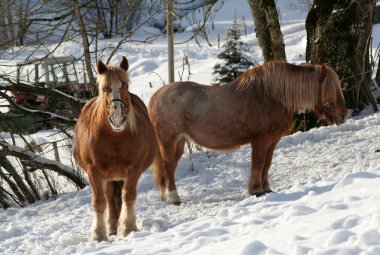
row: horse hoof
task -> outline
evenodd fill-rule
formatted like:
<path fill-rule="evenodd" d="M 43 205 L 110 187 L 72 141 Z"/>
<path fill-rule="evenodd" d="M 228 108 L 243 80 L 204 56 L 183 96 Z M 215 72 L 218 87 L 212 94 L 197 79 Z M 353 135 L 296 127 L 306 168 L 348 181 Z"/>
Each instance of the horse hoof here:
<path fill-rule="evenodd" d="M 168 204 L 171 204 L 179 206 L 181 204 L 181 200 L 176 190 L 172 191 L 168 191 L 166 194 L 166 200 Z"/>
<path fill-rule="evenodd" d="M 270 190 L 266 190 L 265 189 L 264 194 L 270 193 L 273 193 L 273 191 L 269 189 Z"/>
<path fill-rule="evenodd" d="M 117 229 L 116 228 L 112 230 L 109 230 L 108 236 L 109 234 L 109 236 L 116 235 L 117 235 Z"/>
<path fill-rule="evenodd" d="M 91 235 L 90 239 L 91 241 L 95 241 L 99 242 L 106 241 L 108 240 L 106 235 L 94 233 L 94 231 Z"/>
<path fill-rule="evenodd" d="M 139 232 L 136 230 L 125 230 L 124 233 L 121 234 L 125 237 L 126 237 L 132 232 Z"/>
<path fill-rule="evenodd" d="M 265 193 L 263 192 L 259 192 L 261 193 L 255 193 L 254 196 L 259 197 L 265 195 Z"/>
<path fill-rule="evenodd" d="M 117 235 L 117 225 L 115 224 L 108 224 L 110 223 L 107 224 L 108 236 Z"/>
<path fill-rule="evenodd" d="M 265 194 L 265 192 L 254 192 L 256 193 L 252 193 L 249 195 L 259 197 Z"/>
<path fill-rule="evenodd" d="M 120 235 L 125 237 L 129 235 L 132 232 L 137 232 L 139 231 L 137 227 L 135 226 L 133 227 L 123 228 L 119 228 L 118 232 L 119 234 Z"/>
<path fill-rule="evenodd" d="M 181 205 L 181 201 L 177 201 L 172 203 L 173 205 L 180 206 Z"/>

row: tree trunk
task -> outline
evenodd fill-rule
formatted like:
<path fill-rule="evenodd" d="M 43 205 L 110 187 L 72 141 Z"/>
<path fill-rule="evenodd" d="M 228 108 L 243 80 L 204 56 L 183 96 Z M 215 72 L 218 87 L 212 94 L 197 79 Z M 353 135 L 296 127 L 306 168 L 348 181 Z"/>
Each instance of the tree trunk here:
<path fill-rule="evenodd" d="M 274 0 L 248 0 L 249 4 L 256 28 L 256 35 L 258 39 L 259 45 L 261 47 L 264 59 L 264 61 L 277 60 L 286 60 L 285 46 L 282 35 L 278 18 L 278 14 Z"/>
<path fill-rule="evenodd" d="M 93 74 L 92 69 L 90 51 L 90 45 L 88 40 L 86 27 L 85 27 L 77 0 L 72 0 L 72 4 L 74 9 L 75 17 L 78 23 L 79 28 L 82 39 L 82 41 L 84 49 L 84 54 L 86 70 L 91 86 L 95 87 L 96 85 L 96 81 Z"/>
<path fill-rule="evenodd" d="M 14 25 L 13 15 L 11 11 L 11 5 L 9 1 L 4 0 L 3 5 L 4 3 L 4 9 L 7 10 L 6 13 L 7 17 L 7 21 L 8 25 L 9 33 L 11 41 L 11 42 L 13 45 L 16 40 L 15 23 Z"/>
<path fill-rule="evenodd" d="M 378 52 L 377 61 L 378 59 L 377 67 L 378 68 L 374 70 L 376 73 L 375 80 L 378 87 L 380 87 L 380 52 Z"/>
<path fill-rule="evenodd" d="M 169 83 L 173 83 L 174 81 L 174 42 L 173 21 L 173 0 L 167 0 L 167 27 L 168 47 L 168 77 Z"/>
<path fill-rule="evenodd" d="M 336 71 L 341 79 L 343 89 L 348 107 L 357 111 L 361 111 L 365 105 L 371 104 L 376 112 L 377 106 L 370 89 L 371 85 L 371 76 L 368 53 L 372 27 L 372 14 L 376 0 L 367 1 L 355 0 L 329 1 L 331 0 L 314 0 L 313 5 L 307 17 L 306 23 L 307 35 L 307 41 L 306 58 L 307 62 L 320 64 L 327 63 L 331 65 Z"/>
<path fill-rule="evenodd" d="M 0 0 L 0 50 L 6 49 L 8 46 L 9 40 L 7 28 L 6 23 L 6 19 L 5 15 L 7 10 L 5 8 L 5 3 L 2 2 L 6 0 Z"/>

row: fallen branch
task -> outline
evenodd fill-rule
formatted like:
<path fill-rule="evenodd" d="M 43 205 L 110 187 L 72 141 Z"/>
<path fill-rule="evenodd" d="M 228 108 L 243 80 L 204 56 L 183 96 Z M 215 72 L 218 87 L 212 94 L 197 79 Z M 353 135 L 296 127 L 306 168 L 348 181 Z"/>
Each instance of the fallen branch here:
<path fill-rule="evenodd" d="M 31 172 L 35 171 L 38 169 L 48 169 L 57 173 L 60 175 L 64 176 L 74 183 L 78 187 L 82 189 L 86 186 L 85 182 L 76 174 L 74 169 L 53 160 L 48 159 L 37 155 L 30 151 L 23 148 L 17 146 L 11 145 L 4 141 L 0 141 L 0 156 L 13 156 L 18 158 L 22 161 L 24 165 L 30 167 Z"/>

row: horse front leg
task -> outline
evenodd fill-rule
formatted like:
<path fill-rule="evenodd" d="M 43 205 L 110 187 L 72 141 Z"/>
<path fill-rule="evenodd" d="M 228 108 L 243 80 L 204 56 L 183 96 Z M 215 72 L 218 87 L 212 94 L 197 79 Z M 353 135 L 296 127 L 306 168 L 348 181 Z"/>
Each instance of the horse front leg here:
<path fill-rule="evenodd" d="M 107 204 L 106 205 L 105 188 L 106 183 L 102 180 L 95 178 L 89 177 L 92 189 L 92 205 L 94 216 L 92 230 L 90 239 L 94 241 L 99 241 L 107 240 L 107 234 L 104 216 L 105 209 Z"/>
<path fill-rule="evenodd" d="M 274 150 L 276 146 L 277 142 L 276 144 L 272 145 L 267 151 L 265 159 L 265 164 L 262 173 L 261 179 L 263 190 L 264 193 L 268 193 L 272 192 L 271 188 L 270 187 L 269 181 L 268 179 L 269 171 L 272 161 Z"/>
<path fill-rule="evenodd" d="M 264 168 L 262 174 L 262 185 L 264 193 L 268 193 L 272 192 L 271 187 L 270 189 L 269 179 L 268 181 L 269 170 L 271 166 L 274 152 L 275 149 L 282 136 L 280 133 L 279 135 L 275 137 L 275 138 L 268 148 L 266 154 L 265 159 L 265 163 Z"/>
<path fill-rule="evenodd" d="M 138 231 L 136 223 L 136 216 L 135 205 L 137 194 L 136 188 L 138 179 L 139 179 L 140 173 L 139 171 L 134 172 L 130 170 L 127 178 L 124 182 L 122 193 L 122 204 L 121 211 L 118 224 L 118 235 L 127 236 L 130 232 L 134 231 Z"/>
<path fill-rule="evenodd" d="M 261 141 L 256 141 L 256 140 L 251 143 L 252 147 L 252 152 L 251 171 L 251 175 L 248 184 L 248 193 L 253 196 L 260 196 L 264 194 L 262 179 L 265 163 L 267 147 L 267 145 Z"/>

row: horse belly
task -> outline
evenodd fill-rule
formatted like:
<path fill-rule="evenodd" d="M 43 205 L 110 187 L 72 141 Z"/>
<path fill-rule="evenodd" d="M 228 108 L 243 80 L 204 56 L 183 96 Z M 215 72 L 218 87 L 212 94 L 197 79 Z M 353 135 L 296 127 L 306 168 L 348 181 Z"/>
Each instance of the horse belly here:
<path fill-rule="evenodd" d="M 222 132 L 218 132 L 214 130 L 211 131 L 207 130 L 197 129 L 195 128 L 193 132 L 189 132 L 186 137 L 188 137 L 197 144 L 204 147 L 214 150 L 219 151 L 230 151 L 238 149 L 242 145 L 249 143 L 250 140 L 248 138 L 243 132 L 228 132 L 224 131 Z"/>
<path fill-rule="evenodd" d="M 129 169 L 133 168 L 130 161 L 115 157 L 105 157 L 101 158 L 101 157 L 96 160 L 96 166 L 97 164 L 96 170 L 100 176 L 101 175 L 102 175 L 104 179 L 111 180 L 119 180 L 124 179 L 127 177 Z"/>

